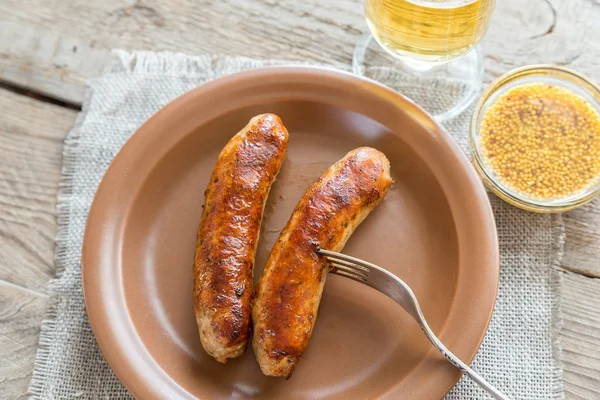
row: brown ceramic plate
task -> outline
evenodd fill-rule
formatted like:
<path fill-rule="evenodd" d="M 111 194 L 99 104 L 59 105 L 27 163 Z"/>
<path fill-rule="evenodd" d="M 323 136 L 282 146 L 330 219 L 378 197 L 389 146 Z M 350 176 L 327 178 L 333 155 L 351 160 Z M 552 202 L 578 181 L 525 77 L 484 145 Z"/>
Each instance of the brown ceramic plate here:
<path fill-rule="evenodd" d="M 439 399 L 457 382 L 459 375 L 428 343 L 423 334 L 404 310 L 378 292 L 337 276 L 329 276 L 312 341 L 290 380 L 263 377 L 250 347 L 243 357 L 222 365 L 207 356 L 201 348 L 193 312 L 192 293 L 192 265 L 195 249 L 195 237 L 207 182 L 221 148 L 255 114 L 270 112 L 279 114 L 290 133 L 288 156 L 268 201 L 258 252 L 255 277 L 259 277 L 271 247 L 306 188 L 328 167 L 353 148 L 367 144 L 383 151 L 390 158 L 395 184 L 381 204 L 356 231 L 346 246 L 345 252 L 383 266 L 405 280 L 415 292 L 434 331 L 448 347 L 466 362 L 473 358 L 485 334 L 494 305 L 499 274 L 498 248 L 494 220 L 486 194 L 470 163 L 449 136 L 426 113 L 399 94 L 379 84 L 346 73 L 309 67 L 279 67 L 253 70 L 221 78 L 188 92 L 159 111 L 133 135 L 110 166 L 99 188 L 89 214 L 83 249 L 83 282 L 90 323 L 107 362 L 129 390 L 139 399 L 240 399 L 247 398 L 334 399 L 366 398 Z"/>

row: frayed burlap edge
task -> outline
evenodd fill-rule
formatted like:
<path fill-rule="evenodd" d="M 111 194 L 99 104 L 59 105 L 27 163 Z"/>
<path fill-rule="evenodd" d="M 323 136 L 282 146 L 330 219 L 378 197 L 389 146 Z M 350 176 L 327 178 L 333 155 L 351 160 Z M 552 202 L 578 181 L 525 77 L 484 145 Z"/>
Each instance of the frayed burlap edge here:
<path fill-rule="evenodd" d="M 83 103 L 82 109 L 77 116 L 73 127 L 65 138 L 63 152 L 63 162 L 57 198 L 57 226 L 55 258 L 55 277 L 48 282 L 47 293 L 49 300 L 45 316 L 41 324 L 39 346 L 36 356 L 28 393 L 31 399 L 41 399 L 49 359 L 49 351 L 52 340 L 52 334 L 55 330 L 59 304 L 62 299 L 56 292 L 56 288 L 64 273 L 66 266 L 66 259 L 67 243 L 69 236 L 69 229 L 71 200 L 73 192 L 73 181 L 78 154 L 77 150 L 79 145 L 80 129 L 85 119 L 92 95 L 92 90 L 88 87 Z"/>
<path fill-rule="evenodd" d="M 563 327 L 563 319 L 561 311 L 562 295 L 562 281 L 561 264 L 563 260 L 566 234 L 563 219 L 561 214 L 557 214 L 552 217 L 552 232 L 554 240 L 553 244 L 556 254 L 555 258 L 552 264 L 551 285 L 555 292 L 554 301 L 552 305 L 552 327 L 551 331 L 552 337 L 553 352 L 555 364 L 553 367 L 553 378 L 552 399 L 564 400 L 564 380 L 562 364 L 562 348 L 560 340 L 560 333 Z"/>

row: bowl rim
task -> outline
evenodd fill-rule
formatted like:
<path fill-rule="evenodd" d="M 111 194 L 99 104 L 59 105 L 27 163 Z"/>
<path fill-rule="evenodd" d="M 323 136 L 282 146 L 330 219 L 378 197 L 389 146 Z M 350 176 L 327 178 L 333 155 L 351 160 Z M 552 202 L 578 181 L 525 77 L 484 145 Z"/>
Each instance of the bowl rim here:
<path fill-rule="evenodd" d="M 556 80 L 569 82 L 577 85 L 580 89 L 584 90 L 597 99 L 599 105 L 590 104 L 600 113 L 600 86 L 584 75 L 565 67 L 548 64 L 533 64 L 514 69 L 502 75 L 492 82 L 483 93 L 477 103 L 471 118 L 469 132 L 469 148 L 474 166 L 484 183 L 491 191 L 510 204 L 525 210 L 540 213 L 556 213 L 571 210 L 587 203 L 600 194 L 600 180 L 588 190 L 583 191 L 579 195 L 567 198 L 563 201 L 548 201 L 532 199 L 514 192 L 505 186 L 499 179 L 495 178 L 485 162 L 477 144 L 477 138 L 480 134 L 480 120 L 487 109 L 486 104 L 491 97 L 499 93 L 509 84 L 524 78 L 533 76 L 546 77 L 550 76 Z"/>
<path fill-rule="evenodd" d="M 456 295 L 444 327 L 438 335 L 443 341 L 449 324 L 461 326 L 460 336 L 452 337 L 456 342 L 453 351 L 467 363 L 471 362 L 485 337 L 496 301 L 500 270 L 498 238 L 493 214 L 487 194 L 471 163 L 452 137 L 423 110 L 401 94 L 377 82 L 332 68 L 295 65 L 259 68 L 228 75 L 204 84 L 180 96 L 159 110 L 136 131 L 113 160 L 99 186 L 90 209 L 84 234 L 82 254 L 82 276 L 84 297 L 90 324 L 105 358 L 117 376 L 136 398 L 165 398 L 165 392 L 172 398 L 194 398 L 174 381 L 165 383 L 165 379 L 171 379 L 156 363 L 140 340 L 129 316 L 122 280 L 120 251 L 130 206 L 128 199 L 133 198 L 143 184 L 150 165 L 148 158 L 163 156 L 197 125 L 209 121 L 217 115 L 246 106 L 258 98 L 282 101 L 319 98 L 321 102 L 347 108 L 380 122 L 397 135 L 402 128 L 402 118 L 396 117 L 400 112 L 425 128 L 417 135 L 406 135 L 408 145 L 427 144 L 431 149 L 412 148 L 430 164 L 446 197 L 457 228 L 460 261 Z M 432 348 L 417 369 L 416 380 L 431 376 L 428 366 L 444 366 L 437 369 L 432 383 L 422 389 L 436 394 L 447 393 L 460 378 L 460 373 L 448 364 L 439 364 L 445 359 Z M 173 118 L 188 118 L 180 129 L 164 134 Z M 472 318 L 471 324 L 461 324 L 467 316 L 451 320 L 465 314 Z M 280 91 L 285 84 L 288 91 Z M 397 391 L 394 385 L 390 393 Z M 467 287 L 478 289 L 469 291 Z"/>

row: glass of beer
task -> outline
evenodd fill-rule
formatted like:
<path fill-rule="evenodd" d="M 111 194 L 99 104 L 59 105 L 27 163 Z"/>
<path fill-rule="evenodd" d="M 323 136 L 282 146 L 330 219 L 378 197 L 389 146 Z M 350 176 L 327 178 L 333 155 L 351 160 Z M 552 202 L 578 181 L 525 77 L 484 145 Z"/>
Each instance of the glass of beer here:
<path fill-rule="evenodd" d="M 480 94 L 483 76 L 483 58 L 477 45 L 487 30 L 496 0 L 365 0 L 365 12 L 370 34 L 361 39 L 354 52 L 353 66 L 355 72 L 373 78 L 396 88 L 421 105 L 439 120 L 444 120 L 455 116 L 466 109 Z"/>

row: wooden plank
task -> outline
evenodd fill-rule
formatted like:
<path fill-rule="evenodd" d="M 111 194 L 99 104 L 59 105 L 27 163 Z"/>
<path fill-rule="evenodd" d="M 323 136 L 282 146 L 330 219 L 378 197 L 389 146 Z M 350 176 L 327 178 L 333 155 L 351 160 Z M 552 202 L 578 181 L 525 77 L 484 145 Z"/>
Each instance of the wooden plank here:
<path fill-rule="evenodd" d="M 497 0 L 492 24 L 488 33 L 482 42 L 486 55 L 486 77 L 493 77 L 515 68 L 532 64 L 552 64 L 572 68 L 600 82 L 600 42 L 591 38 L 600 38 L 600 25 L 597 21 L 600 17 L 600 2 L 592 0 Z"/>
<path fill-rule="evenodd" d="M 561 331 L 562 357 L 564 369 L 564 383 L 566 398 L 583 400 L 600 399 L 600 279 L 593 279 L 571 273 L 565 273 L 563 279 L 561 312 L 564 319 L 564 325 Z"/>
<path fill-rule="evenodd" d="M 232 0 L 191 2 L 180 0 L 164 2 L 158 0 L 89 2 L 84 0 L 64 2 L 50 2 L 39 0 L 7 0 L 0 3 L 0 78 L 73 103 L 81 103 L 86 79 L 97 76 L 110 61 L 110 48 L 118 48 L 179 51 L 191 54 L 206 52 L 255 57 L 300 60 L 328 63 L 350 63 L 354 46 L 360 35 L 367 31 L 361 0 L 339 0 L 334 2 L 281 0 L 265 0 L 241 1 Z M 589 38 L 600 37 L 600 3 L 587 0 L 503 0 L 498 1 L 489 32 L 482 43 L 486 59 L 486 82 L 517 66 L 535 63 L 550 63 L 572 67 L 600 81 L 600 42 Z"/>
<path fill-rule="evenodd" d="M 47 297 L 31 291 L 0 281 L 0 341 L 0 399 L 25 399 L 28 385 L 31 378 L 34 361 L 38 346 L 40 328 L 40 324 L 45 313 Z"/>
<path fill-rule="evenodd" d="M 299 2 L 288 0 L 279 2 L 270 0 L 201 2 L 174 1 L 170 2 L 153 1 L 135 2 L 113 1 L 91 3 L 84 1 L 63 2 L 23 1 L 9 0 L 0 3 L 0 60 L 0 80 L 10 81 L 69 101 L 81 103 L 83 95 L 83 85 L 86 79 L 97 75 L 110 61 L 110 48 L 120 48 L 181 51 L 191 54 L 210 52 L 257 57 L 349 63 L 355 41 L 361 32 L 366 29 L 360 2 L 351 0 L 324 3 L 315 0 Z"/>
<path fill-rule="evenodd" d="M 0 89 L 0 108 L 3 114 L 0 120 L 0 279 L 39 292 L 44 292 L 47 281 L 54 273 L 54 242 L 56 231 L 56 198 L 62 162 L 63 138 L 73 124 L 76 113 L 72 110 L 46 103 L 24 96 Z"/>
<path fill-rule="evenodd" d="M 86 42 L 68 35 L 59 36 L 48 29 L 46 24 L 38 26 L 28 25 L 26 21 L 18 22 L 0 19 L 0 80 L 18 86 L 37 92 L 49 95 L 57 99 L 80 105 L 84 96 L 86 79 L 100 75 L 110 57 L 110 51 L 106 49 L 96 49 Z"/>
<path fill-rule="evenodd" d="M 600 198 L 597 198 L 591 203 L 580 208 L 564 214 L 564 218 L 566 229 L 566 234 L 565 253 L 563 261 L 563 265 L 566 269 L 584 274 L 593 277 L 600 277 Z"/>
<path fill-rule="evenodd" d="M 3 114 L 0 123 L 0 399 L 25 399 L 38 346 L 40 325 L 46 310 L 47 297 L 45 293 L 48 279 L 54 275 L 54 254 L 56 227 L 56 199 L 62 161 L 63 138 L 74 122 L 75 111 L 0 89 L 0 108 Z"/>

